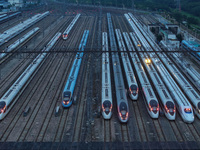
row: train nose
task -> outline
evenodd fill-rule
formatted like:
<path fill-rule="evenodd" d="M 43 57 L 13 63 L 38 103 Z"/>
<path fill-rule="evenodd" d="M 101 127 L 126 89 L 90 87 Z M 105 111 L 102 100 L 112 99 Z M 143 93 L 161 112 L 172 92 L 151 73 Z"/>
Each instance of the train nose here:
<path fill-rule="evenodd" d="M 63 100 L 63 104 L 66 105 L 70 104 L 69 103 L 69 100 L 65 101 L 67 100 Z"/>
<path fill-rule="evenodd" d="M 136 90 L 135 92 L 134 90 L 132 93 L 133 96 L 136 96 L 137 94 Z"/>
<path fill-rule="evenodd" d="M 194 116 L 193 116 L 189 115 L 191 116 L 186 116 L 186 118 L 185 122 L 190 123 L 194 122 Z"/>
<path fill-rule="evenodd" d="M 110 112 L 110 109 L 108 108 L 107 109 L 106 107 L 105 112 L 107 116 Z"/>

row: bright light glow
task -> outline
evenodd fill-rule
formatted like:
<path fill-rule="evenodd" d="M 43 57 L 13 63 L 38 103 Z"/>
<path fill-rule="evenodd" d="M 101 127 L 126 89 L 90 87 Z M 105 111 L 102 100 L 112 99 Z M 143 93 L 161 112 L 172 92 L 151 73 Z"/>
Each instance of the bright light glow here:
<path fill-rule="evenodd" d="M 146 57 L 145 62 L 146 64 L 150 64 L 151 63 L 151 59 L 147 58 Z"/>

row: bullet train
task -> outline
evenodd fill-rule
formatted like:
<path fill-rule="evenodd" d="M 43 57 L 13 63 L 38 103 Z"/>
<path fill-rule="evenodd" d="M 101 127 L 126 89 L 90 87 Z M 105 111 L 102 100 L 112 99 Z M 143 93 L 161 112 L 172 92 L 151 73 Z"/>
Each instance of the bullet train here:
<path fill-rule="evenodd" d="M 85 48 L 87 40 L 89 34 L 89 30 L 85 30 L 80 44 L 79 47 L 79 52 L 77 52 L 76 57 L 76 59 L 75 59 L 73 64 L 68 78 L 64 89 L 62 95 L 62 106 L 65 107 L 70 107 L 72 105 L 73 97 L 73 93 L 75 88 L 76 82 L 78 75 L 82 60 L 83 54 L 83 52 Z"/>
<path fill-rule="evenodd" d="M 128 91 L 129 95 L 132 100 L 137 100 L 138 98 L 138 84 L 137 84 L 135 76 L 133 70 L 131 66 L 130 61 L 128 57 L 128 54 L 126 53 L 126 49 L 123 41 L 121 33 L 119 29 L 115 29 L 115 30 L 117 37 L 118 44 L 121 52 L 121 55 L 124 68 L 126 77 L 126 81 L 128 86 Z M 122 52 L 124 51 L 125 53 Z"/>
<path fill-rule="evenodd" d="M 18 35 L 25 30 L 30 27 L 34 24 L 39 21 L 51 13 L 48 11 L 42 14 L 38 14 L 26 20 L 21 23 L 20 23 L 13 27 L 5 31 L 1 34 L 0 35 L 0 46 L 4 44 L 11 39 Z"/>
<path fill-rule="evenodd" d="M 192 123 L 194 120 L 194 116 L 192 107 L 188 100 L 182 92 L 169 73 L 159 59 L 154 59 L 156 60 L 152 60 L 158 65 L 156 65 L 157 69 L 161 75 L 170 92 L 171 92 L 171 95 L 175 101 L 176 107 L 180 114 L 184 122 L 188 123 Z"/>
<path fill-rule="evenodd" d="M 172 52 L 174 53 L 171 53 L 169 54 L 172 60 L 176 61 L 176 65 L 177 64 L 179 65 L 179 69 L 181 69 L 190 80 L 197 88 L 198 89 L 200 89 L 200 73 L 191 65 L 189 64 L 191 63 L 186 60 L 182 58 L 184 57 L 180 57 L 180 53 Z M 173 51 L 173 49 L 168 47 L 162 40 L 160 43 L 164 49 L 169 51 Z"/>
<path fill-rule="evenodd" d="M 109 52 L 105 52 L 103 53 L 102 54 L 102 99 L 101 103 L 102 107 L 102 115 L 104 118 L 105 119 L 110 119 L 112 114 L 112 108 L 113 104 L 112 99 L 111 82 L 110 73 L 109 56 Z M 104 51 L 108 51 L 108 43 L 107 32 L 103 32 L 102 37 L 102 50 Z"/>
<path fill-rule="evenodd" d="M 0 16 L 0 23 L 3 23 L 19 15 L 21 15 L 21 12 L 18 12 L 14 13 L 10 15 L 5 14 Z"/>
<path fill-rule="evenodd" d="M 175 104 L 171 96 L 162 80 L 156 70 L 151 60 L 146 53 L 140 53 L 140 56 L 149 75 L 150 75 L 152 82 L 154 85 L 162 103 L 164 110 L 165 116 L 170 120 L 175 120 L 176 114 L 176 109 Z M 138 43 L 139 40 L 138 40 L 135 33 L 131 32 L 133 33 L 130 33 L 131 38 L 135 45 L 142 45 L 141 44 L 140 42 Z M 136 46 L 136 49 L 139 51 L 144 51 L 144 49 L 142 48 L 146 46 L 145 45 L 142 47 L 140 46 L 138 47 Z M 140 40 L 144 42 L 142 43 L 145 43 L 142 38 Z M 138 36 L 139 34 L 139 33 L 137 34 Z"/>
<path fill-rule="evenodd" d="M 25 70 L 13 84 L 3 96 L 1 97 L 0 102 L 0 120 L 2 120 L 8 113 L 15 104 L 17 102 L 18 98 L 22 93 L 26 86 L 27 86 L 31 79 L 29 78 L 33 78 L 34 75 L 38 66 L 43 62 L 42 60 L 44 59 L 47 54 L 48 53 L 42 53 L 38 55 L 33 61 Z M 61 33 L 57 33 L 47 45 L 48 46 L 41 51 L 49 51 L 55 43 L 59 38 L 61 35 Z"/>
<path fill-rule="evenodd" d="M 171 72 L 171 74 L 180 86 L 180 87 L 188 97 L 194 109 L 195 113 L 200 120 L 200 96 L 199 94 L 188 81 L 182 74 L 180 71 L 172 62 L 165 54 L 163 54 L 164 58 L 163 56 L 162 60 L 165 65 L 167 69 L 168 67 L 169 72 Z"/>
<path fill-rule="evenodd" d="M 63 35 L 63 39 L 66 40 L 68 37 L 69 33 L 73 27 L 80 16 L 82 14 L 77 14 L 76 16 L 72 21 L 65 31 L 64 31 Z"/>
<path fill-rule="evenodd" d="M 143 67 L 139 60 L 138 56 L 135 55 L 134 62 L 136 70 L 138 74 L 144 95 L 145 99 L 145 102 L 148 112 L 152 118 L 158 118 L 159 116 L 159 104 L 152 87 L 147 77 Z"/>
<path fill-rule="evenodd" d="M 157 72 L 159 72 L 162 78 L 162 79 L 168 88 L 168 89 L 170 92 L 170 94 L 175 101 L 176 107 L 180 114 L 184 122 L 191 123 L 194 121 L 194 116 L 192 107 L 188 100 L 185 96 L 184 94 L 176 83 L 172 77 L 169 72 L 161 61 L 159 57 L 157 55 L 161 54 L 159 53 L 149 53 L 150 57 L 151 57 L 152 61 L 156 67 Z M 157 49 L 158 51 L 159 47 L 142 28 L 131 13 L 130 15 L 125 14 L 125 16 L 127 20 L 130 24 L 133 29 L 139 37 L 145 40 L 141 41 L 143 45 L 147 51 L 152 51 L 152 49 L 150 48 L 154 47 L 156 51 Z M 160 58 L 164 58 L 163 56 Z M 149 44 L 150 42 L 151 46 Z M 165 58 L 167 57 L 166 55 Z M 134 20 L 134 24 L 133 22 Z M 140 29 L 140 33 L 139 31 Z M 148 43 L 147 41 L 148 39 Z"/>
<path fill-rule="evenodd" d="M 4 50 L 4 52 L 11 52 L 12 51 L 21 44 L 22 44 L 29 39 L 38 33 L 39 33 L 39 30 L 41 30 L 37 27 L 33 29 L 27 33 L 22 37 L 16 41 Z M 7 55 L 9 53 L 1 53 L 0 55 L 0 59 L 1 59 Z"/>
<path fill-rule="evenodd" d="M 128 121 L 129 117 L 129 110 L 128 103 L 126 95 L 125 88 L 123 80 L 121 67 L 120 64 L 119 57 L 117 51 L 117 47 L 115 39 L 113 27 L 110 13 L 107 13 L 107 18 L 108 24 L 109 34 L 111 49 L 112 51 L 116 51 L 117 52 L 112 52 L 112 58 L 113 70 L 115 86 L 116 94 L 117 105 L 118 115 L 120 122 L 125 123 Z"/>
<path fill-rule="evenodd" d="M 141 85 L 144 95 L 145 102 L 147 109 L 147 110 L 149 114 L 152 118 L 158 118 L 159 116 L 159 104 L 154 92 L 148 79 L 146 75 L 146 74 L 137 54 L 130 53 L 133 63 L 137 73 L 138 77 L 140 81 Z M 128 34 L 124 34 L 125 41 L 130 52 L 131 51 L 135 51 L 135 50 Z"/>

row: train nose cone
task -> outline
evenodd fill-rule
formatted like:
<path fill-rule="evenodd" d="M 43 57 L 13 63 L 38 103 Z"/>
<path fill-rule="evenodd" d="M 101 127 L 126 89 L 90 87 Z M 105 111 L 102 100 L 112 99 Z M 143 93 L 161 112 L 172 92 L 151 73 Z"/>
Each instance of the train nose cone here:
<path fill-rule="evenodd" d="M 110 111 L 109 112 L 109 108 L 106 108 L 105 111 L 106 114 L 108 115 Z"/>
<path fill-rule="evenodd" d="M 169 112 L 169 114 L 173 116 L 174 114 L 174 112 Z"/>
<path fill-rule="evenodd" d="M 185 122 L 190 123 L 194 122 L 194 116 L 190 116 L 192 115 L 188 116 L 187 115 Z"/>
<path fill-rule="evenodd" d="M 157 112 L 157 110 L 153 110 L 153 113 L 156 114 Z"/>
<path fill-rule="evenodd" d="M 137 92 L 136 94 L 136 91 L 133 91 L 132 94 L 134 96 L 136 96 Z"/>

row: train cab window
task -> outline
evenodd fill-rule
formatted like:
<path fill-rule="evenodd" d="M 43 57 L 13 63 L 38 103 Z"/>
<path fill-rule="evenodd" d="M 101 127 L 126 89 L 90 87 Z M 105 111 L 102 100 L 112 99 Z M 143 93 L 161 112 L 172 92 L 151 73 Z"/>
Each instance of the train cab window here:
<path fill-rule="evenodd" d="M 5 112 L 6 110 L 6 103 L 3 101 L 1 101 L 0 104 L 0 114 Z"/>
<path fill-rule="evenodd" d="M 111 113 L 112 106 L 111 102 L 107 100 L 105 102 L 104 100 L 102 107 L 103 110 L 107 115 L 110 111 Z"/>
<path fill-rule="evenodd" d="M 133 84 L 134 85 L 131 85 L 129 90 L 132 95 L 133 93 L 134 97 L 138 92 L 138 87 L 137 86 Z"/>
<path fill-rule="evenodd" d="M 183 110 L 187 113 L 192 113 L 192 112 L 191 108 L 186 108 Z"/>
<path fill-rule="evenodd" d="M 165 108 L 166 112 L 171 114 L 172 116 L 175 112 L 175 106 L 173 102 L 169 101 L 168 101 L 165 106 Z"/>
<path fill-rule="evenodd" d="M 65 93 L 64 91 L 63 100 L 65 101 L 69 101 L 71 98 L 71 92 L 70 91 L 66 91 Z"/>
<path fill-rule="evenodd" d="M 149 104 L 149 108 L 151 112 L 152 110 L 154 113 L 158 113 L 156 112 L 159 111 L 159 105 L 156 100 L 150 100 Z"/>

